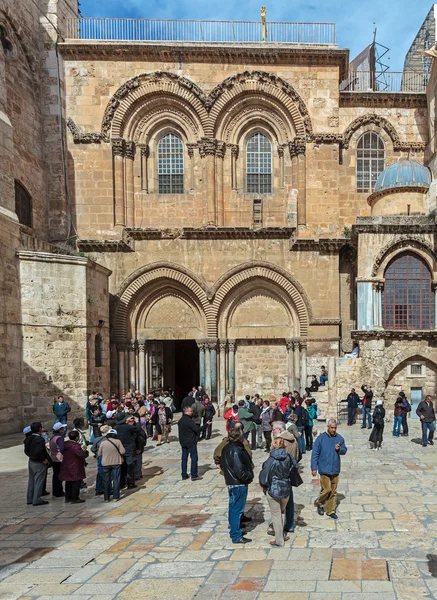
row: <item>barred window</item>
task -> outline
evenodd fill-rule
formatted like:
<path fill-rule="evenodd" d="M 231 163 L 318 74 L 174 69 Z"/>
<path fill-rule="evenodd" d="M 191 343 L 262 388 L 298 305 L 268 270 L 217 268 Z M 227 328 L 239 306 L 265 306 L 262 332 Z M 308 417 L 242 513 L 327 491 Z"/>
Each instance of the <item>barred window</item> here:
<path fill-rule="evenodd" d="M 385 167 L 385 145 L 383 139 L 377 134 L 373 132 L 366 132 L 360 138 L 357 145 L 356 166 L 356 180 L 357 192 L 369 193 L 373 191 L 376 181 L 378 177 Z"/>
<path fill-rule="evenodd" d="M 32 226 L 32 198 L 28 191 L 24 187 L 19 181 L 15 181 L 15 211 L 18 217 L 19 223 L 31 228 Z"/>
<path fill-rule="evenodd" d="M 158 190 L 160 194 L 176 194 L 183 193 L 184 189 L 184 153 L 183 144 L 180 138 L 173 133 L 169 133 L 162 138 L 158 144 Z"/>
<path fill-rule="evenodd" d="M 417 254 L 403 253 L 390 262 L 385 272 L 385 286 L 382 294 L 383 324 L 384 329 L 423 330 L 434 329 L 435 319 L 435 296 L 432 287 L 432 279 L 430 270 L 424 260 Z"/>
<path fill-rule="evenodd" d="M 257 133 L 248 140 L 246 148 L 246 189 L 248 193 L 258 193 L 263 194 L 272 192 L 272 153 L 271 144 L 268 138 L 261 133 Z"/>

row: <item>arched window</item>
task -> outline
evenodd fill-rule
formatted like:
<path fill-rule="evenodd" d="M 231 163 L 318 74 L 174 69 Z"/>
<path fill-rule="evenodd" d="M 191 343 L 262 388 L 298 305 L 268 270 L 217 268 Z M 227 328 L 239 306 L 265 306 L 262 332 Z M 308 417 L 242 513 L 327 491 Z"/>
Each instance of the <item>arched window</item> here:
<path fill-rule="evenodd" d="M 32 226 L 32 198 L 28 192 L 21 183 L 15 180 L 15 211 L 18 217 L 19 223 L 31 228 Z"/>
<path fill-rule="evenodd" d="M 385 169 L 385 145 L 383 139 L 374 132 L 370 131 L 363 134 L 359 139 L 357 147 L 356 164 L 356 180 L 357 192 L 369 193 L 373 191 L 374 186 L 379 175 Z"/>
<path fill-rule="evenodd" d="M 180 138 L 172 132 L 161 138 L 158 144 L 158 191 L 162 194 L 174 194 L 183 193 L 184 189 L 184 153 L 183 144 Z"/>
<path fill-rule="evenodd" d="M 403 253 L 393 259 L 389 264 L 385 272 L 385 285 L 382 293 L 383 325 L 384 329 L 421 330 L 435 329 L 435 297 L 432 287 L 432 278 L 431 273 L 425 261 L 419 255 L 408 253 Z"/>
<path fill-rule="evenodd" d="M 268 138 L 264 135 L 260 133 L 256 133 L 247 141 L 246 152 L 246 189 L 248 193 L 258 193 L 263 194 L 272 192 L 272 153 L 271 144 Z"/>
<path fill-rule="evenodd" d="M 95 367 L 99 367 L 103 366 L 102 357 L 102 337 L 100 334 L 96 334 L 95 337 Z"/>

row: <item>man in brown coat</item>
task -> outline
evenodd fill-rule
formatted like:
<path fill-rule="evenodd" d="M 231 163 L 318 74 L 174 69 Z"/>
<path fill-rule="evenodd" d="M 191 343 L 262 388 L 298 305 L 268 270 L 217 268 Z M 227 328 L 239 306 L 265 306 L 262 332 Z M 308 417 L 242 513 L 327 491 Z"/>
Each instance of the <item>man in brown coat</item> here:
<path fill-rule="evenodd" d="M 105 439 L 100 444 L 98 450 L 98 456 L 102 458 L 104 498 L 104 502 L 109 502 L 112 489 L 113 500 L 117 502 L 120 498 L 120 488 L 121 466 L 123 462 L 125 453 L 125 449 L 122 443 L 117 437 L 117 430 L 111 429 L 107 434 Z"/>

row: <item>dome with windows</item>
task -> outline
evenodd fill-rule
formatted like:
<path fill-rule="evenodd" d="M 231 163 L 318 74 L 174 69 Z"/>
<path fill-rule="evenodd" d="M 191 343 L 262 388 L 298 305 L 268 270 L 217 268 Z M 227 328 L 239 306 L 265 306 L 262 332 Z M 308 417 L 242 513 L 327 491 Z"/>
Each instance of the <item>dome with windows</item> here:
<path fill-rule="evenodd" d="M 381 172 L 376 181 L 373 192 L 368 198 L 368 203 L 371 207 L 372 216 L 422 215 L 426 213 L 426 196 L 431 183 L 431 174 L 428 168 L 414 160 L 398 160 Z"/>
<path fill-rule="evenodd" d="M 385 169 L 378 177 L 374 188 L 374 192 L 384 191 L 383 190 L 401 187 L 418 187 L 428 189 L 431 183 L 431 174 L 428 168 L 416 161 L 412 160 L 398 160 Z"/>

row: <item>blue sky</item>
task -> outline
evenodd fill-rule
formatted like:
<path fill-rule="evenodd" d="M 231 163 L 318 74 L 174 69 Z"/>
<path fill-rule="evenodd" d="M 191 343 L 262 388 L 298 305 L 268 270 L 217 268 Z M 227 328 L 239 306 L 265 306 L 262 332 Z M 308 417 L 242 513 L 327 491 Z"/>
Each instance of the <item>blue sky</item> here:
<path fill-rule="evenodd" d="M 260 6 L 265 3 L 267 10 L 267 21 L 301 21 L 305 22 L 332 21 L 337 22 L 337 38 L 339 46 L 349 48 L 351 58 L 355 57 L 373 39 L 373 24 L 376 20 L 377 32 L 377 41 L 390 48 L 390 68 L 394 71 L 402 70 L 405 55 L 428 12 L 431 7 L 431 2 L 403 0 L 329 0 L 322 3 L 314 0 L 288 0 L 262 1 L 248 0 L 237 2 L 233 0 L 222 0 L 218 2 L 210 2 L 203 0 L 160 0 L 154 3 L 146 0 L 81 0 L 81 10 L 84 17 L 133 17 L 173 19 L 238 20 L 258 21 L 260 17 Z"/>

